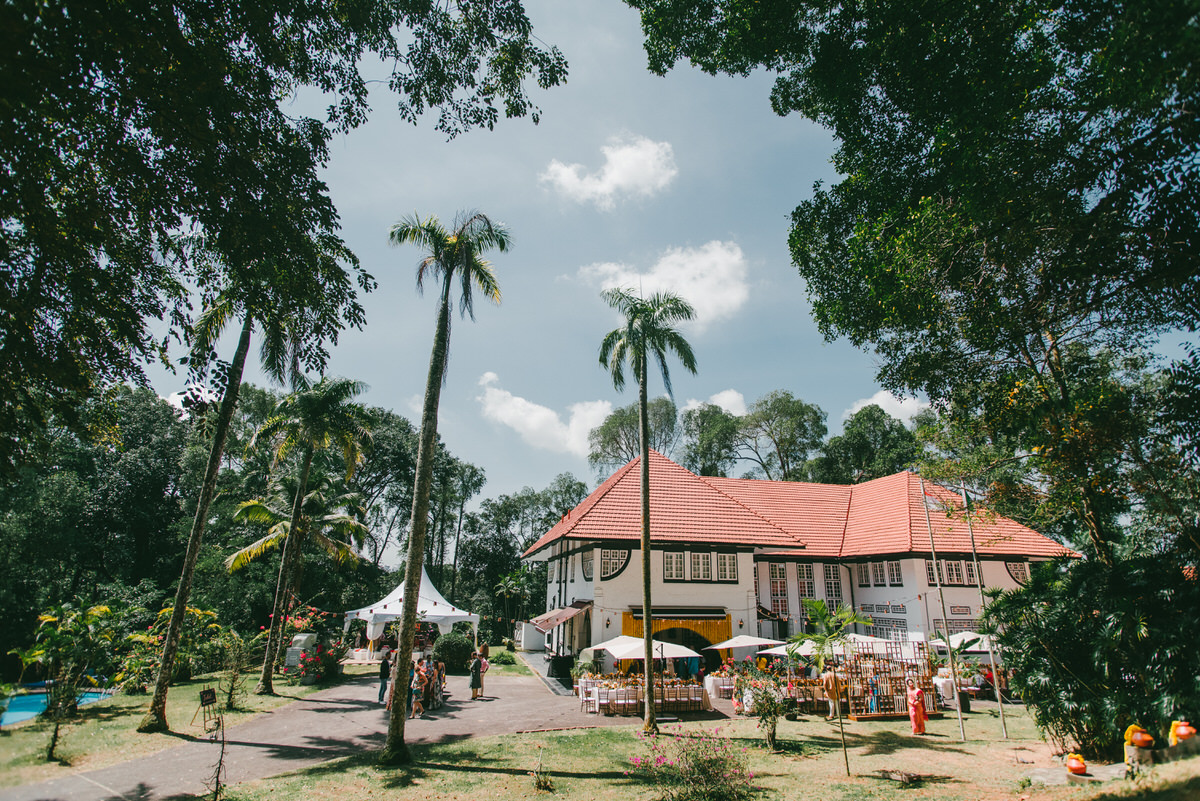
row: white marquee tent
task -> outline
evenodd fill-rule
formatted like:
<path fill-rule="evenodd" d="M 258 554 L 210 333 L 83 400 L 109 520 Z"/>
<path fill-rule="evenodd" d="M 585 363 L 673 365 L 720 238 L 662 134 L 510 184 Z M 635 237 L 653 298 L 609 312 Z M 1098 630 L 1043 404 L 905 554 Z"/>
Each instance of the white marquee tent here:
<path fill-rule="evenodd" d="M 469 621 L 474 629 L 478 627 L 479 616 L 458 608 L 448 602 L 434 586 L 423 567 L 419 594 L 417 613 L 419 621 L 437 624 L 440 631 L 446 634 L 455 621 Z M 371 605 L 345 613 L 345 626 L 347 630 L 352 620 L 359 619 L 367 621 L 368 627 L 367 631 L 368 639 L 375 640 L 382 636 L 386 624 L 401 617 L 403 612 L 404 584 L 402 583 L 385 598 Z"/>

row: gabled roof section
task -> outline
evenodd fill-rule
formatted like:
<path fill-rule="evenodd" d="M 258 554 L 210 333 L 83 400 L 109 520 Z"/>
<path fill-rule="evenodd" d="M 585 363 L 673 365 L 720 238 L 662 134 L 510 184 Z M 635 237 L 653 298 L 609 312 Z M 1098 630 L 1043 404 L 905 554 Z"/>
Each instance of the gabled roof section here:
<path fill-rule="evenodd" d="M 922 494 L 920 476 L 904 472 L 855 485 L 853 490 L 842 555 L 847 558 L 870 555 L 911 552 L 930 553 L 930 529 L 938 553 L 966 554 L 971 552 L 970 530 L 963 512 L 963 501 L 959 494 L 937 484 L 925 482 L 925 495 Z M 1078 554 L 1043 535 L 1011 519 L 982 510 L 975 510 L 971 521 L 977 553 L 992 556 L 1049 557 Z M 924 517 L 928 498 L 929 524 Z"/>
<path fill-rule="evenodd" d="M 715 545 L 803 548 L 804 543 L 779 526 L 652 449 L 649 457 L 651 541 L 658 544 L 706 542 Z M 640 456 L 619 469 L 555 526 L 524 552 L 526 558 L 561 539 L 604 540 L 639 540 L 641 532 L 641 483 Z"/>
<path fill-rule="evenodd" d="M 842 548 L 851 496 L 852 486 L 714 477 L 701 477 L 703 481 L 733 498 L 779 526 L 807 545 L 803 555 L 817 558 L 839 556 Z"/>

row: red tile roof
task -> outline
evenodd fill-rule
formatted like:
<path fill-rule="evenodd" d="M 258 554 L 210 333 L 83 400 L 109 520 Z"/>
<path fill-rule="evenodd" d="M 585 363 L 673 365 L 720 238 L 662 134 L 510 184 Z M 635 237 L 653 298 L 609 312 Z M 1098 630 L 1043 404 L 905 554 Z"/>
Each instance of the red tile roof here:
<path fill-rule="evenodd" d="M 698 477 L 653 450 L 650 457 L 652 542 L 702 542 L 791 551 L 815 558 L 850 558 L 888 554 L 929 553 L 929 527 L 939 555 L 970 553 L 970 541 L 960 496 L 940 486 L 926 483 L 931 509 L 927 528 L 920 478 L 906 471 L 853 486 L 706 477 Z M 637 540 L 640 535 L 640 472 L 637 458 L 622 467 L 524 553 L 527 557 L 561 538 L 593 540 Z M 1050 557 L 1074 552 L 1011 519 L 978 511 L 972 519 L 977 551 L 984 556 Z"/>
<path fill-rule="evenodd" d="M 652 450 L 649 458 L 651 541 L 656 543 L 673 542 L 683 543 L 706 542 L 713 544 L 804 548 L 803 542 L 672 461 Z M 527 557 L 561 538 L 593 540 L 639 540 L 641 533 L 641 481 L 638 457 L 626 464 L 604 482 L 581 503 L 524 553 Z"/>

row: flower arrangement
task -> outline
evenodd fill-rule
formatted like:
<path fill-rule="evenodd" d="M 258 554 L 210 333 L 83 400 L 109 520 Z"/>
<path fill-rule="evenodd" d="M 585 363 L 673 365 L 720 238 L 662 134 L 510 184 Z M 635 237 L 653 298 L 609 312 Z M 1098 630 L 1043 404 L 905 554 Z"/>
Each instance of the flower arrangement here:
<path fill-rule="evenodd" d="M 1151 748 L 1154 744 L 1154 738 L 1143 728 L 1139 725 L 1135 724 L 1131 724 L 1126 730 L 1124 736 L 1125 745 L 1131 745 L 1142 748 Z"/>

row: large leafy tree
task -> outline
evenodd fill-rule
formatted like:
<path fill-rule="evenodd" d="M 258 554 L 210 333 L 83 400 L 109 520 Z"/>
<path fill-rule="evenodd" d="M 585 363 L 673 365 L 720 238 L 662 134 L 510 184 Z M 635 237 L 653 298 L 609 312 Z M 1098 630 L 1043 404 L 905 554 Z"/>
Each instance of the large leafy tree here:
<path fill-rule="evenodd" d="M 603 300 L 623 316 L 623 325 L 605 335 L 599 350 L 599 362 L 610 374 L 615 388 L 620 392 L 625 384 L 625 370 L 629 369 L 638 385 L 639 401 L 641 513 L 642 519 L 640 542 L 643 592 L 643 629 L 646 687 L 644 731 L 655 734 L 658 730 L 654 704 L 654 681 L 652 631 L 649 452 L 650 446 L 648 396 L 648 369 L 651 358 L 657 363 L 669 396 L 672 392 L 667 356 L 673 352 L 685 369 L 694 374 L 697 368 L 692 348 L 675 326 L 693 318 L 694 311 L 690 304 L 672 293 L 658 293 L 644 299 L 627 290 L 613 289 L 602 293 Z"/>
<path fill-rule="evenodd" d="M 705 403 L 696 408 L 685 411 L 682 417 L 684 446 L 683 465 L 698 475 L 726 477 L 732 471 L 737 459 L 736 449 L 738 440 L 739 418 L 719 406 Z"/>
<path fill-rule="evenodd" d="M 778 481 L 800 481 L 809 479 L 809 455 L 819 449 L 827 431 L 825 411 L 796 397 L 786 390 L 775 390 L 756 400 L 739 422 L 737 449 L 738 458 L 754 464 L 751 475 Z"/>
<path fill-rule="evenodd" d="M 825 483 L 854 484 L 892 474 L 910 468 L 919 455 L 919 447 L 915 435 L 899 420 L 890 416 L 877 405 L 871 404 L 856 412 L 845 422 L 842 435 L 831 438 L 823 445 L 821 455 L 814 460 L 812 471 L 814 480 Z"/>
<path fill-rule="evenodd" d="M 302 522 L 314 457 L 319 450 L 336 449 L 341 453 L 347 470 L 346 479 L 350 479 L 361 457 L 361 450 L 370 442 L 365 409 L 352 400 L 366 388 L 361 382 L 340 378 L 323 378 L 314 384 L 305 386 L 281 400 L 272 417 L 256 432 L 255 441 L 273 445 L 278 463 L 284 463 L 292 452 L 298 454 L 297 476 L 287 535 L 283 539 L 281 563 L 263 665 L 256 693 L 273 694 L 273 671 L 284 621 L 289 605 L 289 591 L 294 581 L 304 537 L 309 533 Z"/>
<path fill-rule="evenodd" d="M 317 220 L 336 217 L 318 170 L 327 162 L 329 138 L 363 123 L 369 109 L 366 64 L 388 64 L 387 82 L 405 119 L 415 122 L 427 110 L 438 109 L 437 127 L 451 136 L 474 127 L 492 127 L 500 117 L 539 116 L 526 90 L 527 79 L 546 89 L 565 80 L 567 66 L 559 51 L 538 44 L 521 1 L 413 3 L 402 0 L 354 0 L 336 5 L 277 2 L 104 2 L 15 0 L 0 11 L 0 81 L 4 86 L 0 130 L 0 469 L 29 458 L 42 439 L 50 412 L 60 424 L 79 425 L 79 400 L 114 382 L 142 378 L 141 363 L 167 353 L 163 330 L 178 332 L 188 313 L 186 287 L 199 283 L 172 238 L 185 227 L 206 235 L 230 270 L 241 271 L 266 257 L 286 260 Z M 324 118 L 294 116 L 294 104 L 280 103 L 304 88 L 318 89 L 331 100 Z"/>
<path fill-rule="evenodd" d="M 435 217 L 421 218 L 415 215 L 403 219 L 390 228 L 389 241 L 394 245 L 415 244 L 427 251 L 417 267 L 417 284 L 419 291 L 427 280 L 441 283 L 440 299 L 422 412 L 406 567 L 399 653 L 411 653 L 416 631 L 417 606 L 428 524 L 437 432 L 437 413 L 448 362 L 454 288 L 458 283 L 460 311 L 473 319 L 473 293 L 476 288 L 488 299 L 499 303 L 500 288 L 490 263 L 482 255 L 492 249 L 506 251 L 512 243 L 508 230 L 480 212 L 459 214 L 451 228 L 447 228 Z M 386 763 L 409 762 L 411 756 L 404 739 L 407 706 L 398 703 L 392 710 L 386 743 L 381 759 Z"/>
<path fill-rule="evenodd" d="M 770 100 L 777 113 L 798 112 L 830 128 L 840 141 L 834 164 L 845 177 L 832 187 L 820 187 L 794 211 L 790 246 L 823 332 L 876 349 L 883 385 L 899 391 L 921 390 L 940 403 L 978 381 L 992 387 L 991 414 L 1007 415 L 1003 398 L 1013 394 L 1028 414 L 1023 426 L 1055 444 L 1047 462 L 1099 561 L 1111 565 L 1114 559 L 1101 432 L 1091 406 L 1108 400 L 1094 383 L 1079 393 L 1078 373 L 1090 371 L 1097 351 L 1149 340 L 1164 330 L 1194 328 L 1197 304 L 1200 203 L 1193 189 L 1200 174 L 1197 64 L 1196 3 L 1021 0 L 1003 4 L 952 2 L 837 4 L 713 0 L 697 5 L 668 0 L 632 0 L 642 13 L 652 69 L 662 72 L 684 57 L 710 72 L 744 73 L 761 66 L 780 74 Z M 1195 388 L 1182 369 L 1178 385 L 1185 394 Z"/>
<path fill-rule="evenodd" d="M 589 432 L 589 464 L 603 475 L 621 466 L 640 455 L 640 411 L 638 403 L 615 409 L 600 425 Z M 647 410 L 651 448 L 671 458 L 680 436 L 677 407 L 670 397 L 660 397 L 650 401 Z"/>

